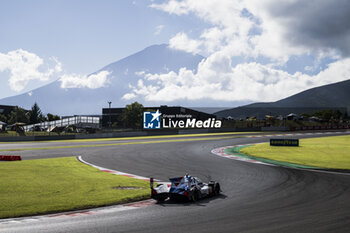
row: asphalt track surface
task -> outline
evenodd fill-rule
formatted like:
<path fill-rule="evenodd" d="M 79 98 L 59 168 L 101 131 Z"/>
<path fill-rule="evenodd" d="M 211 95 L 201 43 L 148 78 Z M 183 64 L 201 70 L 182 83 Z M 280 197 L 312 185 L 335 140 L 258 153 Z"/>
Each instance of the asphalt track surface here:
<path fill-rule="evenodd" d="M 114 141 L 84 142 L 59 142 L 0 144 L 0 150 L 7 148 L 40 148 L 31 150 L 0 152 L 0 154 L 19 154 L 25 159 L 49 158 L 67 156 L 80 156 L 88 162 L 111 169 L 147 177 L 154 177 L 161 180 L 165 180 L 169 177 L 182 175 L 188 173 L 195 175 L 206 181 L 211 178 L 220 182 L 223 191 L 220 196 L 201 200 L 195 203 L 174 203 L 169 201 L 162 204 L 154 204 L 139 208 L 104 208 L 94 214 L 73 216 L 62 218 L 58 217 L 33 219 L 27 218 L 17 221 L 0 221 L 0 232 L 154 232 L 294 232 L 349 232 L 350 226 L 350 175 L 342 174 L 334 174 L 262 165 L 227 159 L 210 153 L 212 149 L 223 146 L 262 142 L 268 141 L 269 137 L 247 137 L 232 135 L 230 139 L 221 136 L 214 136 L 161 139 L 131 139 Z M 293 138 L 315 137 L 315 135 L 300 135 Z M 93 145 L 90 147 L 79 147 L 79 145 Z"/>

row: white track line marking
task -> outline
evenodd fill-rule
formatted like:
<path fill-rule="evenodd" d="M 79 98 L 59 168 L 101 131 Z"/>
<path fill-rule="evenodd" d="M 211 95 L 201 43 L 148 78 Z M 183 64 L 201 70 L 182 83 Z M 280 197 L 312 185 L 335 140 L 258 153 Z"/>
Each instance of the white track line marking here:
<path fill-rule="evenodd" d="M 245 144 L 241 145 L 229 146 L 224 147 L 216 148 L 210 152 L 221 157 L 228 158 L 228 159 L 232 159 L 245 162 L 253 163 L 257 164 L 261 164 L 271 166 L 275 166 L 277 165 L 262 162 L 257 160 L 251 159 L 246 158 L 238 156 L 227 154 L 224 151 L 225 149 L 242 146 L 252 145 L 254 144 Z M 259 143 L 254 143 L 257 144 L 261 144 Z"/>
<path fill-rule="evenodd" d="M 107 172 L 112 174 L 124 176 L 128 177 L 142 180 L 149 181 L 149 178 L 132 174 L 128 173 L 126 173 L 110 169 L 101 167 L 90 163 L 84 160 L 83 160 L 81 156 L 78 156 L 77 159 L 81 162 L 87 165 L 91 166 L 100 170 L 100 171 Z M 154 181 L 158 181 L 160 180 L 156 180 Z"/>

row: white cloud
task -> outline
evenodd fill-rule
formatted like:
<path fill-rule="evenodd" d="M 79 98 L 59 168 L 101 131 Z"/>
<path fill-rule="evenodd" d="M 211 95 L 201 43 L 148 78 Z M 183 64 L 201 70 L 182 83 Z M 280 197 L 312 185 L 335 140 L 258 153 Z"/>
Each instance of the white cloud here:
<path fill-rule="evenodd" d="M 134 98 L 141 97 L 146 100 L 163 102 L 181 100 L 199 100 L 208 99 L 222 101 L 274 101 L 297 93 L 306 89 L 348 79 L 350 75 L 350 60 L 345 57 L 341 59 L 341 49 L 345 55 L 350 48 L 347 38 L 349 34 L 348 20 L 341 25 L 342 19 L 350 19 L 350 8 L 340 9 L 331 1 L 326 0 L 322 1 L 315 8 L 315 2 L 296 0 L 287 1 L 269 0 L 265 1 L 257 0 L 244 1 L 240 0 L 221 0 L 217 1 L 207 0 L 171 0 L 161 4 L 151 4 L 152 8 L 180 16 L 192 14 L 210 25 L 202 31 L 198 37 L 192 39 L 184 32 L 179 32 L 169 40 L 169 47 L 174 49 L 181 50 L 195 54 L 199 53 L 208 57 L 199 64 L 196 72 L 185 68 L 163 74 L 139 73 L 144 77 L 136 85 L 131 87 L 131 92 L 127 95 Z M 308 75 L 301 72 L 289 73 L 282 68 L 292 56 L 297 57 L 312 54 L 315 58 L 313 67 L 306 66 L 305 71 L 314 71 L 319 70 L 322 58 L 331 57 L 338 60 L 330 64 L 327 68 L 315 75 Z M 236 65 L 231 65 L 231 60 L 237 56 L 243 58 L 243 63 Z M 262 64 L 256 61 L 258 57 L 270 62 L 269 64 Z M 339 0 L 345 5 L 350 5 L 344 0 Z M 319 12 L 327 12 L 325 15 Z"/>
<path fill-rule="evenodd" d="M 62 72 L 62 66 L 56 57 L 52 57 L 46 62 L 41 58 L 35 54 L 21 49 L 17 50 L 11 51 L 6 54 L 0 52 L 0 72 L 9 71 L 10 77 L 8 81 L 11 89 L 18 92 L 23 90 L 31 80 L 48 81 L 54 74 L 58 74 Z M 110 82 L 107 78 L 110 73 L 111 72 L 105 71 L 100 72 L 89 76 L 84 75 L 68 74 L 62 75 L 60 79 L 62 88 L 89 88 L 93 89 L 105 86 Z M 33 92 L 29 92 L 28 95 L 31 96 Z"/>
<path fill-rule="evenodd" d="M 209 99 L 221 101 L 244 101 L 248 100 L 257 101 L 274 101 L 297 93 L 308 88 L 314 87 L 348 79 L 350 76 L 350 59 L 345 59 L 329 64 L 328 68 L 316 75 L 312 76 L 298 72 L 293 74 L 264 65 L 253 62 L 240 64 L 235 67 L 232 67 L 230 58 L 222 53 L 216 53 L 201 62 L 198 66 L 198 72 L 196 73 L 185 68 L 180 69 L 177 73 L 172 71 L 165 74 L 144 74 L 144 78 L 137 83 L 137 85 L 131 87 L 132 91 L 124 96 L 125 98 L 130 97 L 134 98 L 141 97 L 148 101 L 152 101 L 165 102 L 179 100 L 198 100 Z"/>
<path fill-rule="evenodd" d="M 254 24 L 248 17 L 242 17 L 242 11 L 244 7 L 241 1 L 237 0 L 217 1 L 208 0 L 196 1 L 191 0 L 177 1 L 172 0 L 163 4 L 152 4 L 151 7 L 173 14 L 180 15 L 192 13 L 204 21 L 213 25 L 213 27 L 204 30 L 198 39 L 189 39 L 186 33 L 183 32 L 179 33 L 169 41 L 170 47 L 176 49 L 194 53 L 201 53 L 206 55 L 216 51 L 225 50 L 233 55 L 238 55 L 247 54 L 251 52 L 248 35 L 250 30 Z"/>
<path fill-rule="evenodd" d="M 145 75 L 146 71 L 139 71 L 135 72 L 135 76 L 136 75 L 140 77 L 143 77 Z"/>
<path fill-rule="evenodd" d="M 158 25 L 155 29 L 155 30 L 154 34 L 157 35 L 159 35 L 164 28 L 164 25 Z"/>
<path fill-rule="evenodd" d="M 289 47 L 288 52 L 299 52 L 306 51 L 321 55 L 328 55 L 337 54 L 346 57 L 350 55 L 350 46 L 349 42 L 350 30 L 350 2 L 347 0 L 337 0 L 336 2 L 331 0 L 308 1 L 300 0 L 285 1 L 271 0 L 263 1 L 257 0 L 245 1 L 246 7 L 251 13 L 261 20 L 261 26 L 263 30 L 262 36 L 259 41 L 262 45 L 268 43 L 270 49 L 272 43 L 278 42 L 276 48 L 281 47 L 285 48 Z M 267 38 L 274 39 L 270 41 L 263 40 Z M 259 49 L 264 49 L 264 46 Z"/>
<path fill-rule="evenodd" d="M 250 57 L 265 56 L 279 63 L 285 63 L 290 56 L 314 53 L 320 56 L 337 56 L 341 52 L 346 55 L 350 53 L 349 37 L 350 3 L 345 0 L 339 0 L 341 7 L 329 0 L 324 0 L 317 3 L 310 1 L 295 0 L 282 2 L 278 0 L 251 0 L 247 1 L 237 0 L 220 0 L 216 1 L 208 0 L 172 0 L 161 4 L 150 4 L 153 8 L 164 11 L 170 14 L 181 15 L 193 14 L 202 20 L 212 25 L 212 27 L 205 29 L 198 38 L 190 40 L 192 46 L 198 50 L 198 45 L 201 45 L 201 53 L 206 55 L 218 51 L 224 51 L 231 56 L 241 56 Z M 177 41 L 185 41 L 189 37 L 183 32 L 176 35 L 170 42 L 171 47 L 181 50 L 189 51 L 187 43 L 181 43 Z"/>
<path fill-rule="evenodd" d="M 170 39 L 169 43 L 169 47 L 173 49 L 182 50 L 191 53 L 196 54 L 200 52 L 200 50 L 199 48 L 202 43 L 202 42 L 188 38 L 188 37 L 185 33 L 181 32 L 177 34 L 177 35 Z"/>
<path fill-rule="evenodd" d="M 54 74 L 62 71 L 61 63 L 55 58 L 50 59 L 54 64 L 45 69 L 42 67 L 45 65 L 43 59 L 33 53 L 20 49 L 11 51 L 6 54 L 4 53 L 0 53 L 0 72 L 8 70 L 10 73 L 10 77 L 8 81 L 11 89 L 17 92 L 22 91 L 28 84 L 32 80 L 47 81 Z"/>
<path fill-rule="evenodd" d="M 99 73 L 90 75 L 89 76 L 83 75 L 71 74 L 73 75 L 64 75 L 60 78 L 61 84 L 61 88 L 87 88 L 94 89 L 104 87 L 109 83 L 108 76 L 112 73 L 108 71 L 100 71 Z"/>
<path fill-rule="evenodd" d="M 185 1 L 181 2 L 175 1 L 176 0 L 171 0 L 166 3 L 162 4 L 152 4 L 151 7 L 168 12 L 171 14 L 178 14 L 176 15 L 186 14 L 188 13 L 188 9 L 187 5 Z"/>
<path fill-rule="evenodd" d="M 124 75 L 128 75 L 129 71 L 129 69 L 127 67 L 124 72 Z"/>
<path fill-rule="evenodd" d="M 128 93 L 124 95 L 123 95 L 122 99 L 124 100 L 128 100 L 133 99 L 137 96 L 133 93 Z"/>

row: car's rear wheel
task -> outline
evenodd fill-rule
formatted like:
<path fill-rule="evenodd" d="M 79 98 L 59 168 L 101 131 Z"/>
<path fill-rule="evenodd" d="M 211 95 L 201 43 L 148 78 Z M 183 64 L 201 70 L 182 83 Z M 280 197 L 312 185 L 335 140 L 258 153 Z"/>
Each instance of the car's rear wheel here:
<path fill-rule="evenodd" d="M 214 190 L 214 195 L 216 196 L 220 194 L 220 184 L 218 183 L 216 183 Z"/>
<path fill-rule="evenodd" d="M 199 191 L 198 190 L 194 190 L 191 196 L 191 201 L 194 202 L 198 201 L 199 199 Z"/>

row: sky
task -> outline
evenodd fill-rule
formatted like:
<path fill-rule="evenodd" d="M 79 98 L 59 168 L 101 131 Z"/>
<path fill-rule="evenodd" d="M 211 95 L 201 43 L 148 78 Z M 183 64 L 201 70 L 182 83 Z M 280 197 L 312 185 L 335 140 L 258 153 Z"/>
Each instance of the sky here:
<path fill-rule="evenodd" d="M 21 1 L 0 1 L 0 98 L 20 94 L 59 79 L 65 87 L 70 86 L 73 79 L 75 88 L 95 88 L 107 84 L 109 72 L 92 73 L 111 63 L 154 44 L 168 43 L 171 49 L 184 51 L 194 54 L 200 54 L 206 57 L 195 71 L 184 68 L 166 73 L 155 74 L 145 73 L 140 76 L 141 82 L 136 86 L 131 86 L 124 98 L 139 100 L 164 101 L 209 99 L 220 101 L 275 101 L 310 88 L 349 79 L 350 75 L 350 2 L 346 0 L 268 0 L 264 1 L 258 0 L 182 0 L 156 1 L 144 0 L 126 1 L 99 0 Z"/>

